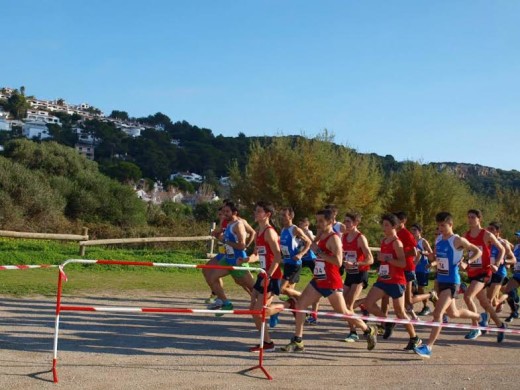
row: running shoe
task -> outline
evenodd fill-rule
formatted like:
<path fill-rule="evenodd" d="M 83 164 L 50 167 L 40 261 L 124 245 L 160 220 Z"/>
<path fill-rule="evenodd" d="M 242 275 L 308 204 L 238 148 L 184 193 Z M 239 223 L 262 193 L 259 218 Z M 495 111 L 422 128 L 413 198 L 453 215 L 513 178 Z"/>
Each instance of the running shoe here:
<path fill-rule="evenodd" d="M 367 341 L 367 349 L 372 351 L 375 347 L 377 343 L 377 339 L 378 331 L 376 326 L 369 326 L 369 331 L 366 335 Z"/>
<path fill-rule="evenodd" d="M 477 338 L 481 335 L 481 331 L 477 329 L 478 330 L 472 330 L 467 334 L 465 335 L 465 339 L 472 340 L 473 340 Z"/>
<path fill-rule="evenodd" d="M 505 336 L 505 332 L 498 332 L 497 335 L 497 342 L 500 343 L 504 340 Z M 501 329 L 506 329 L 507 327 L 508 326 L 504 323 L 502 323 L 502 325 L 498 328 Z"/>
<path fill-rule="evenodd" d="M 263 346 L 264 353 L 265 352 L 272 352 L 276 350 L 274 342 L 269 342 L 269 343 L 264 341 Z M 255 346 L 250 348 L 249 347 L 249 352 L 260 352 L 260 346 L 259 344 Z"/>
<path fill-rule="evenodd" d="M 431 311 L 429 307 L 427 306 L 426 306 L 418 313 L 416 314 L 419 316 L 426 316 L 431 314 Z"/>
<path fill-rule="evenodd" d="M 358 337 L 357 333 L 351 332 L 350 333 L 344 340 L 346 342 L 355 342 L 359 340 L 359 335 Z"/>
<path fill-rule="evenodd" d="M 422 340 L 418 337 L 417 336 L 413 338 L 410 338 L 408 343 L 404 349 L 406 351 L 413 351 L 422 344 Z"/>
<path fill-rule="evenodd" d="M 210 303 L 207 307 L 207 309 L 212 310 L 220 310 L 222 307 L 224 303 L 220 298 L 216 298 L 213 303 Z"/>
<path fill-rule="evenodd" d="M 210 304 L 214 303 L 217 298 L 216 295 L 211 294 L 210 297 L 206 298 L 204 301 L 205 304 Z"/>
<path fill-rule="evenodd" d="M 290 343 L 283 347 L 281 347 L 281 351 L 286 352 L 304 352 L 304 350 L 305 350 L 303 341 L 301 342 L 297 342 L 293 340 L 292 339 Z"/>
<path fill-rule="evenodd" d="M 223 303 L 221 307 L 221 310 L 233 310 L 233 305 L 230 301 L 226 301 L 228 302 Z M 226 313 L 216 313 L 215 316 L 220 317 L 224 315 Z"/>
<path fill-rule="evenodd" d="M 375 325 L 377 326 L 377 334 L 382 336 L 384 334 L 385 330 L 385 329 L 384 325 L 380 324 Z"/>
<path fill-rule="evenodd" d="M 487 327 L 488 325 L 488 315 L 485 311 L 484 313 L 481 313 L 480 316 L 479 326 L 483 327 Z M 487 330 L 483 330 L 481 331 L 482 335 L 485 335 L 487 332 Z"/>
<path fill-rule="evenodd" d="M 430 295 L 429 299 L 435 306 L 437 302 L 439 298 L 438 299 L 438 295 L 436 291 L 432 290 L 431 292 L 430 290 Z"/>
<path fill-rule="evenodd" d="M 517 319 L 519 317 L 519 313 L 518 312 L 514 312 L 510 314 L 510 316 L 505 319 L 505 322 L 509 323 L 513 322 L 513 319 Z"/>
<path fill-rule="evenodd" d="M 465 283 L 461 283 L 459 289 L 458 293 L 464 294 L 467 289 L 467 285 Z"/>
<path fill-rule="evenodd" d="M 389 339 L 391 336 L 395 327 L 395 324 L 393 323 L 387 322 L 386 324 L 385 322 L 384 328 L 383 339 Z"/>
<path fill-rule="evenodd" d="M 279 314 L 277 313 L 272 315 L 271 315 L 269 319 L 269 324 L 270 328 L 274 328 L 279 322 Z"/>
<path fill-rule="evenodd" d="M 442 322 L 446 324 L 449 323 L 449 317 L 445 314 L 444 316 L 443 314 L 442 321 Z"/>
<path fill-rule="evenodd" d="M 306 316 L 305 324 L 310 325 L 317 325 L 317 319 L 311 315 L 310 314 L 307 318 Z"/>
<path fill-rule="evenodd" d="M 414 352 L 421 357 L 426 358 L 430 358 L 432 353 L 431 352 L 431 348 L 427 345 L 423 344 L 413 349 Z"/>

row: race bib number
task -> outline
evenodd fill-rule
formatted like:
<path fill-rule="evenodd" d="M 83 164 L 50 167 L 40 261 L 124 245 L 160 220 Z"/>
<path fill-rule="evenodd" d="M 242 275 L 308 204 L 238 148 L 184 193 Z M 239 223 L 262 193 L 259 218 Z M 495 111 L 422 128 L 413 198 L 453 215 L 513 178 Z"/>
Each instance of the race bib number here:
<path fill-rule="evenodd" d="M 226 257 L 229 259 L 234 259 L 234 248 L 229 245 L 225 245 L 225 249 Z"/>
<path fill-rule="evenodd" d="M 437 273 L 440 275 L 449 275 L 449 259 L 447 258 L 437 258 Z"/>
<path fill-rule="evenodd" d="M 266 256 L 267 252 L 265 247 L 264 246 L 261 246 L 257 247 L 257 253 L 259 257 L 259 260 L 260 266 L 262 269 L 266 269 Z"/>
<path fill-rule="evenodd" d="M 482 257 L 478 257 L 473 263 L 469 264 L 469 267 L 476 268 L 482 268 Z M 469 255 L 470 259 L 474 254 L 473 251 L 469 251 Z M 482 247 L 479 246 L 479 249 L 482 250 Z"/>
<path fill-rule="evenodd" d="M 344 257 L 345 261 L 348 263 L 356 263 L 357 257 L 357 252 L 355 251 L 346 251 Z"/>
<path fill-rule="evenodd" d="M 326 279 L 325 263 L 324 261 L 320 259 L 316 259 L 315 261 L 314 274 L 315 279 L 321 280 Z"/>
<path fill-rule="evenodd" d="M 282 245 L 280 249 L 281 249 L 281 252 L 284 259 L 289 259 L 291 258 L 289 248 L 287 246 L 283 245 Z"/>
<path fill-rule="evenodd" d="M 379 266 L 378 274 L 381 279 L 390 279 L 390 274 L 389 265 L 387 264 L 383 264 Z"/>

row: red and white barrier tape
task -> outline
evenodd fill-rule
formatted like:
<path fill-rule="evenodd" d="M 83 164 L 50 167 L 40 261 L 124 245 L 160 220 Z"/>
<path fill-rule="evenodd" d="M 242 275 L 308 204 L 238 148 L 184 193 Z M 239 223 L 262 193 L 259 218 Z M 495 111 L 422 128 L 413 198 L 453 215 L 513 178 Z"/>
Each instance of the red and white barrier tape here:
<path fill-rule="evenodd" d="M 44 264 L 42 265 L 4 265 L 0 266 L 0 270 L 23 270 L 27 269 L 46 268 L 54 268 L 59 266 L 57 265 L 50 265 Z"/>
<path fill-rule="evenodd" d="M 248 315 L 262 315 L 262 310 L 242 310 L 238 309 L 230 310 L 221 310 L 199 309 L 175 308 L 158 308 L 136 307 L 110 307 L 102 306 L 104 307 L 90 306 L 80 306 L 60 305 L 60 311 L 72 311 L 105 312 L 141 313 L 189 313 L 196 314 L 194 313 L 213 314 L 225 314 Z"/>
<path fill-rule="evenodd" d="M 437 327 L 461 329 L 474 330 L 482 330 L 515 334 L 520 334 L 520 330 L 514 329 L 491 327 L 474 326 L 462 324 L 442 323 L 430 321 L 410 320 L 387 317 L 381 317 L 358 315 L 356 314 L 352 315 L 319 311 L 315 312 L 308 310 L 295 310 L 286 308 L 284 311 L 309 314 L 315 313 L 319 316 L 323 316 L 350 319 L 357 319 L 375 322 L 385 322 L 400 324 L 411 324 L 415 326 L 422 326 Z"/>

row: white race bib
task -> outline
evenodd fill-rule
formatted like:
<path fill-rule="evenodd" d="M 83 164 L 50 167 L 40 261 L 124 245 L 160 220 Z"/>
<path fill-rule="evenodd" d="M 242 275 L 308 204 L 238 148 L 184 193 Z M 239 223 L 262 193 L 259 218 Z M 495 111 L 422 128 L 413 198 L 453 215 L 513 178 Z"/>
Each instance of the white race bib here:
<path fill-rule="evenodd" d="M 379 267 L 378 274 L 380 278 L 385 279 L 390 279 L 389 270 L 389 265 L 387 264 L 381 264 Z"/>
<path fill-rule="evenodd" d="M 480 268 L 482 267 L 482 257 L 478 257 L 473 263 L 469 264 L 469 267 Z M 473 251 L 469 251 L 469 255 L 470 259 L 474 255 Z M 483 248 L 481 246 L 477 247 L 482 251 Z"/>
<path fill-rule="evenodd" d="M 259 260 L 260 266 L 262 269 L 266 269 L 266 253 L 267 255 L 266 247 L 262 246 L 258 246 L 260 247 L 257 247 L 257 253 L 259 257 Z"/>
<path fill-rule="evenodd" d="M 225 247 L 226 257 L 232 259 L 234 258 L 234 248 L 229 245 L 225 245 Z"/>
<path fill-rule="evenodd" d="M 449 259 L 447 258 L 437 258 L 437 273 L 441 275 L 449 275 Z"/>
<path fill-rule="evenodd" d="M 493 257 L 490 257 L 490 263 L 491 265 L 495 265 L 496 263 L 496 259 L 493 255 Z"/>
<path fill-rule="evenodd" d="M 357 252 L 355 251 L 346 251 L 344 255 L 344 258 L 347 263 L 356 263 L 357 259 Z"/>
<path fill-rule="evenodd" d="M 319 258 L 315 260 L 314 275 L 315 279 L 326 279 L 325 263 L 321 258 L 320 260 Z"/>
<path fill-rule="evenodd" d="M 290 259 L 290 252 L 288 247 L 284 245 L 283 245 L 280 247 L 283 258 L 288 259 Z"/>

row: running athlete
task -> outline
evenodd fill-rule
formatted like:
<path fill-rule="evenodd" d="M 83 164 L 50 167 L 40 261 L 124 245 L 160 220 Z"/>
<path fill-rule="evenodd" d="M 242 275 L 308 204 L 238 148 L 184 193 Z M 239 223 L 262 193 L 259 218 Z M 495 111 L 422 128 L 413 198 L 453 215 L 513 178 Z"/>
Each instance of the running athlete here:
<path fill-rule="evenodd" d="M 405 301 L 405 306 L 407 313 L 414 319 L 418 319 L 413 309 L 413 285 L 416 281 L 415 268 L 415 259 L 417 255 L 417 243 L 412 233 L 406 228 L 407 216 L 405 212 L 401 211 L 395 214 L 399 220 L 399 224 L 396 230 L 398 238 L 402 242 L 406 260 L 405 275 L 406 280 Z"/>
<path fill-rule="evenodd" d="M 384 214 L 381 219 L 381 223 L 385 237 L 382 241 L 378 259 L 380 263 L 378 272 L 379 276 L 376 283 L 372 287 L 367 296 L 364 303 L 368 312 L 379 317 L 386 317 L 386 315 L 376 303 L 386 296 L 392 298 L 393 305 L 396 316 L 401 319 L 409 319 L 405 311 L 404 302 L 404 295 L 406 283 L 406 279 L 404 270 L 406 266 L 406 260 L 403 245 L 397 236 L 396 228 L 399 226 L 399 219 L 393 214 Z M 411 350 L 422 343 L 417 335 L 412 324 L 406 324 L 405 327 L 409 335 L 410 339 L 404 350 Z M 393 330 L 393 324 L 386 321 L 384 339 L 389 338 Z"/>
<path fill-rule="evenodd" d="M 255 220 L 258 224 L 258 233 L 256 237 L 256 244 L 254 254 L 249 258 L 240 259 L 239 263 L 242 265 L 252 261 L 259 261 L 262 269 L 266 271 L 266 275 L 262 273 L 259 274 L 253 289 L 250 308 L 252 310 L 262 310 L 264 303 L 264 289 L 265 277 L 267 277 L 267 297 L 266 304 L 268 308 L 266 316 L 276 315 L 285 307 L 281 304 L 270 307 L 274 296 L 280 295 L 280 289 L 282 274 L 280 266 L 281 262 L 281 253 L 279 243 L 279 236 L 270 221 L 274 214 L 274 206 L 268 202 L 257 202 L 255 209 Z M 263 349 L 267 352 L 271 352 L 275 350 L 275 346 L 270 337 L 269 331 L 266 327 L 264 335 L 264 340 Z M 260 332 L 262 325 L 262 320 L 261 316 L 252 316 L 256 327 Z M 260 352 L 260 344 L 250 348 L 250 352 Z"/>
<path fill-rule="evenodd" d="M 516 235 L 518 241 L 514 248 L 513 252 L 515 258 L 512 264 L 513 268 L 513 274 L 506 285 L 504 286 L 502 290 L 505 294 L 509 294 L 508 302 L 511 308 L 511 315 L 505 320 L 508 322 L 512 322 L 514 319 L 519 317 L 519 303 L 517 290 L 520 285 L 520 230 L 514 234 Z"/>
<path fill-rule="evenodd" d="M 211 235 L 217 239 L 217 254 L 208 261 L 205 265 L 217 265 L 225 256 L 225 247 L 222 243 L 223 236 L 225 229 L 227 225 L 227 221 L 224 216 L 222 211 L 223 207 L 222 205 L 218 210 L 219 227 L 212 231 Z M 210 281 L 210 277 L 212 269 L 204 268 L 202 272 L 207 284 L 211 287 Z M 213 290 L 211 292 L 210 297 L 205 300 L 205 303 L 208 304 L 214 303 L 217 297 Z M 219 283 L 223 289 L 223 283 L 222 279 L 219 279 Z"/>
<path fill-rule="evenodd" d="M 490 262 L 492 266 L 494 265 L 498 267 L 497 271 L 493 273 L 490 282 L 486 285 L 487 289 L 487 296 L 494 308 L 496 312 L 499 312 L 499 305 L 501 306 L 498 295 L 505 279 L 507 275 L 507 268 L 508 260 L 510 261 L 514 259 L 514 255 L 511 249 L 511 244 L 505 239 L 500 236 L 501 232 L 501 225 L 497 222 L 492 222 L 488 224 L 487 230 L 496 237 L 503 247 L 505 252 L 503 262 L 499 263 L 496 261 L 499 250 L 495 245 L 491 245 Z"/>
<path fill-rule="evenodd" d="M 245 222 L 239 218 L 237 206 L 230 202 L 223 207 L 222 211 L 228 223 L 223 236 L 226 254 L 225 257 L 220 260 L 218 264 L 226 266 L 237 266 L 237 260 L 247 256 L 245 251 L 246 245 L 246 231 Z M 228 300 L 220 281 L 221 278 L 229 274 L 233 277 L 234 281 L 248 291 L 252 291 L 254 283 L 254 279 L 249 271 L 239 270 L 213 269 L 209 276 L 209 281 L 211 289 L 218 297 L 213 304 L 208 305 L 208 309 L 213 310 L 233 310 L 232 302 Z"/>
<path fill-rule="evenodd" d="M 352 315 L 353 311 L 349 310 L 346 305 L 342 293 L 342 280 L 339 271 L 342 261 L 342 250 L 341 241 L 337 234 L 333 231 L 333 215 L 331 210 L 322 210 L 317 212 L 317 225 L 321 235 L 317 243 L 313 243 L 312 248 L 318 257 L 315 262 L 314 277 L 304 290 L 301 295 L 296 304 L 296 309 L 301 310 L 306 308 L 324 297 L 328 298 L 330 304 L 337 313 Z M 296 320 L 295 333 L 289 344 L 282 348 L 282 351 L 289 352 L 304 352 L 304 346 L 303 339 L 304 313 L 296 312 Z M 362 321 L 357 319 L 348 319 L 347 321 L 363 331 L 367 339 L 367 349 L 371 350 L 375 347 L 377 340 L 377 331 L 375 327 L 370 327 Z"/>
<path fill-rule="evenodd" d="M 503 260 L 504 253 L 504 249 L 495 236 L 481 227 L 482 214 L 480 210 L 470 209 L 467 214 L 470 229 L 465 233 L 465 238 L 481 250 L 482 255 L 466 269 L 470 282 L 470 284 L 464 294 L 465 303 L 469 310 L 477 312 L 477 308 L 474 301 L 475 296 L 478 299 L 481 306 L 486 312 L 481 317 L 481 321 L 473 320 L 473 325 L 488 326 L 488 313 L 498 327 L 503 328 L 507 327 L 498 317 L 486 294 L 485 287 L 486 283 L 490 280 L 493 270 L 497 270 L 496 265 L 491 265 L 490 256 L 490 246 L 494 245 L 498 248 L 498 252 L 496 256 L 496 262 L 500 264 Z M 464 338 L 474 340 L 483 333 L 477 329 L 469 332 Z M 497 332 L 497 342 L 503 341 L 505 332 Z M 472 252 L 468 256 L 473 257 Z"/>
<path fill-rule="evenodd" d="M 431 314 L 431 310 L 428 306 L 428 298 L 435 303 L 437 298 L 435 291 L 433 291 L 429 294 L 425 295 L 425 287 L 427 287 L 429 283 L 429 275 L 430 263 L 427 256 L 433 252 L 428 241 L 422 237 L 422 225 L 416 223 L 411 226 L 410 230 L 417 242 L 417 255 L 414 262 L 416 267 L 415 271 L 417 284 L 417 293 L 419 294 L 413 296 L 412 301 L 414 303 L 422 302 L 423 306 L 422 310 L 416 315 L 423 316 Z"/>
<path fill-rule="evenodd" d="M 359 297 L 361 293 L 368 285 L 368 271 L 374 260 L 367 241 L 366 237 L 358 230 L 358 226 L 361 221 L 361 215 L 357 213 L 346 213 L 344 221 L 345 228 L 345 232 L 342 237 L 342 245 L 344 257 L 343 263 L 345 267 L 346 275 L 343 288 L 343 295 L 348 309 L 353 312 L 355 302 Z M 347 342 L 353 342 L 359 340 L 355 327 L 351 323 L 350 328 L 350 333 L 345 340 Z"/>
<path fill-rule="evenodd" d="M 316 255 L 310 248 L 305 254 L 302 260 L 302 268 L 306 267 L 310 269 L 311 273 L 313 273 L 315 264 Z M 311 240 L 313 243 L 316 237 L 313 232 L 309 228 L 310 223 L 308 218 L 306 217 L 299 221 L 299 226 L 302 230 Z M 312 313 L 306 316 L 305 324 L 312 325 L 317 325 L 317 319 L 318 303 L 312 304 Z"/>
<path fill-rule="evenodd" d="M 430 254 L 431 261 L 435 260 L 437 265 L 437 278 L 439 293 L 439 299 L 435 307 L 433 314 L 433 320 L 440 323 L 445 312 L 451 318 L 465 318 L 477 321 L 480 317 L 478 313 L 470 310 L 457 308 L 455 299 L 460 286 L 461 280 L 459 272 L 459 266 L 463 264 L 463 267 L 478 260 L 482 254 L 481 250 L 475 245 L 470 243 L 469 241 L 453 233 L 453 218 L 451 214 L 447 212 L 441 212 L 436 215 L 436 221 L 440 231 L 441 235 L 437 237 L 436 241 L 434 254 Z M 438 326 L 432 327 L 429 339 L 426 344 L 414 348 L 414 352 L 425 358 L 430 358 L 433 345 L 439 336 L 442 328 Z M 462 262 L 464 249 L 472 253 L 471 257 L 464 264 Z"/>
<path fill-rule="evenodd" d="M 298 297 L 302 294 L 294 288 L 295 284 L 299 282 L 302 265 L 302 258 L 308 251 L 311 245 L 311 241 L 305 233 L 300 228 L 293 224 L 294 214 L 294 210 L 290 207 L 285 207 L 281 211 L 282 230 L 280 234 L 280 244 L 283 260 L 283 279 L 281 289 L 282 294 L 288 295 L 290 297 Z"/>

